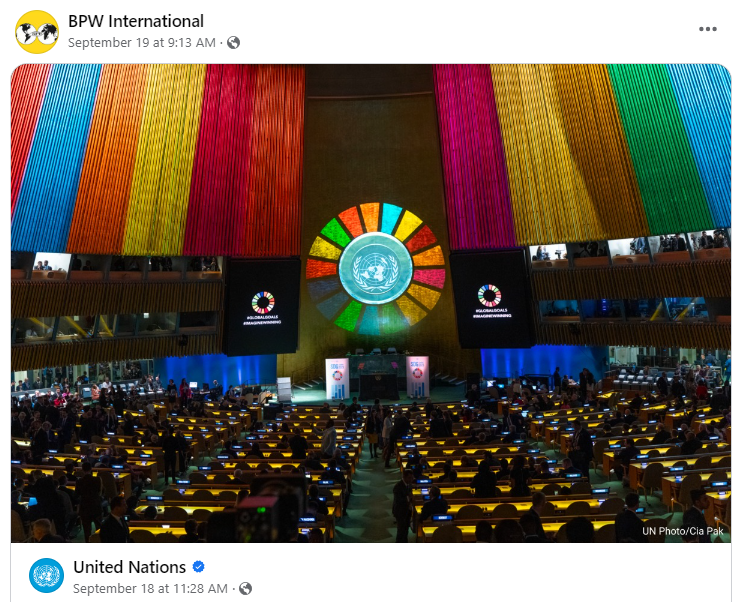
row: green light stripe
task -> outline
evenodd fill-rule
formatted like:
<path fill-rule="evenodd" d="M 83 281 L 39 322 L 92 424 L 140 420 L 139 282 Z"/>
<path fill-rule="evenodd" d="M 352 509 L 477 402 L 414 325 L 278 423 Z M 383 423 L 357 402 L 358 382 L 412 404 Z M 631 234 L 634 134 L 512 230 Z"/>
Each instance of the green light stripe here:
<path fill-rule="evenodd" d="M 380 306 L 380 316 L 379 320 L 381 333 L 386 334 L 394 333 L 407 327 L 407 323 L 397 308 L 396 303 L 390 303 Z"/>
<path fill-rule="evenodd" d="M 349 331 L 353 332 L 354 330 L 363 306 L 362 304 L 354 300 L 353 299 L 340 316 L 333 322 L 338 326 Z"/>
<path fill-rule="evenodd" d="M 681 116 L 666 65 L 608 65 L 614 93 L 637 178 L 651 233 L 656 234 L 712 229 L 714 224 Z"/>
<path fill-rule="evenodd" d="M 320 233 L 340 246 L 345 247 L 351 240 L 336 218 L 334 218 L 329 222 L 328 222 Z"/>

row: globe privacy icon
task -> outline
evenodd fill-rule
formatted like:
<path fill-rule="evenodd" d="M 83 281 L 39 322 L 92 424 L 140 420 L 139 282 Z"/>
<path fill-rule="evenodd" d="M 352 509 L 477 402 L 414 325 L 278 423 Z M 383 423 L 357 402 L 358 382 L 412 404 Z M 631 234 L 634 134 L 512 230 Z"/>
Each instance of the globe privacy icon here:
<path fill-rule="evenodd" d="M 56 591 L 62 585 L 64 578 L 64 571 L 61 565 L 56 560 L 49 558 L 41 558 L 32 565 L 29 572 L 29 579 L 32 586 L 36 590 L 42 593 L 50 593 Z"/>

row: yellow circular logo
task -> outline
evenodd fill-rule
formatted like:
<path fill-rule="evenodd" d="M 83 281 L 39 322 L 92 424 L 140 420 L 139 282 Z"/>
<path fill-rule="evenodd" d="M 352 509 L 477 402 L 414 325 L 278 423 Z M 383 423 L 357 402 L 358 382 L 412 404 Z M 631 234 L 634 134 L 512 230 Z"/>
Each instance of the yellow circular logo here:
<path fill-rule="evenodd" d="M 40 54 L 48 51 L 56 44 L 59 34 L 59 30 L 57 22 L 49 13 L 38 10 L 26 12 L 17 22 L 15 32 L 16 39 L 20 46 L 29 53 Z"/>

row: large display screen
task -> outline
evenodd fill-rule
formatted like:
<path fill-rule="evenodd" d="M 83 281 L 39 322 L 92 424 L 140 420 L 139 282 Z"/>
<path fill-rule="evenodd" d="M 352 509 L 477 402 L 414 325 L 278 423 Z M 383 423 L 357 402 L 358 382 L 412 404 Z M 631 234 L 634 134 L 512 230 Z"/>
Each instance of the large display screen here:
<path fill-rule="evenodd" d="M 513 250 L 478 253 L 454 253 L 450 255 L 450 264 L 456 309 L 459 340 L 462 348 L 525 348 L 533 346 L 532 304 L 524 249 Z"/>
<path fill-rule="evenodd" d="M 299 259 L 265 260 L 241 260 L 233 259 L 228 262 L 226 277 L 227 291 L 227 301 L 225 323 L 225 354 L 231 356 L 294 353 L 298 345 L 298 326 L 299 294 L 301 263 Z"/>

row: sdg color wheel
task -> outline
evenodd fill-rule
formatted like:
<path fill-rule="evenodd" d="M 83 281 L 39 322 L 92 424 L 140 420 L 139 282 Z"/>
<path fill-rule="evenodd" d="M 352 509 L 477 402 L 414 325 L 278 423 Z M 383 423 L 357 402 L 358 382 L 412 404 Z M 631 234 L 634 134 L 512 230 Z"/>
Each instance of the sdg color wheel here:
<path fill-rule="evenodd" d="M 486 284 L 479 289 L 478 296 L 479 301 L 486 307 L 495 307 L 501 302 L 501 292 L 497 287 L 491 284 Z"/>
<path fill-rule="evenodd" d="M 310 297 L 322 315 L 340 328 L 361 334 L 376 335 L 392 333 L 414 325 L 424 318 L 439 301 L 446 277 L 443 252 L 433 232 L 415 214 L 398 206 L 386 203 L 365 203 L 345 210 L 326 224 L 312 244 L 306 266 L 306 276 Z"/>
<path fill-rule="evenodd" d="M 274 297 L 270 292 L 262 291 L 255 295 L 252 300 L 252 306 L 255 312 L 261 314 L 269 313 L 275 307 L 275 301 Z"/>

